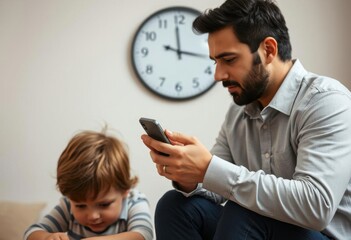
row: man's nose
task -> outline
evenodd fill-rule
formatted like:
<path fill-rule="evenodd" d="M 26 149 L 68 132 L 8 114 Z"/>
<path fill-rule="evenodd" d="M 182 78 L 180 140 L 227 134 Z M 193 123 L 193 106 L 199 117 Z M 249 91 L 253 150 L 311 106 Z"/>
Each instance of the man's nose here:
<path fill-rule="evenodd" d="M 229 75 L 225 69 L 219 64 L 217 64 L 215 68 L 214 80 L 215 79 L 217 81 L 224 81 L 229 79 Z"/>

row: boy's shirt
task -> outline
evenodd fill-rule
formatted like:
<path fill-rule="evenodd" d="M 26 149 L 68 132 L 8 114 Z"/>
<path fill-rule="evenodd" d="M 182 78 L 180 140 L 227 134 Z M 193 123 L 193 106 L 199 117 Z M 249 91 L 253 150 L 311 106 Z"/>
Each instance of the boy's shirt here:
<path fill-rule="evenodd" d="M 38 230 L 42 230 L 53 233 L 56 232 L 67 232 L 67 234 L 71 240 L 75 240 L 88 237 L 112 235 L 114 234 L 131 231 L 138 232 L 143 236 L 145 240 L 149 240 L 153 239 L 153 228 L 148 200 L 144 194 L 133 188 L 129 193 L 127 198 L 123 199 L 121 215 L 118 220 L 113 224 L 108 227 L 105 231 L 97 233 L 82 225 L 77 222 L 72 214 L 69 200 L 65 197 L 61 197 L 59 204 L 53 209 L 37 223 L 30 226 L 26 231 L 24 235 L 24 240 L 26 240 L 31 233 Z"/>

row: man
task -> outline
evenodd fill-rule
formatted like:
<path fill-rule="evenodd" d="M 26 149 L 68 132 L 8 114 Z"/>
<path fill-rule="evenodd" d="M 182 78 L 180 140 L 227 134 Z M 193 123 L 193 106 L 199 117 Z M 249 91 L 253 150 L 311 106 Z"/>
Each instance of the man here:
<path fill-rule="evenodd" d="M 142 140 L 149 149 L 160 175 L 172 180 L 176 189 L 166 193 L 158 203 L 155 215 L 156 233 L 158 240 L 185 239 L 277 239 L 281 240 L 350 239 L 351 233 L 351 125 L 351 93 L 337 81 L 327 77 L 323 77 L 306 71 L 299 60 L 292 60 L 289 36 L 283 15 L 277 6 L 270 0 L 228 0 L 218 8 L 205 12 L 194 21 L 193 26 L 198 33 L 209 33 L 208 41 L 211 59 L 216 63 L 215 79 L 222 82 L 232 96 L 235 103 L 229 109 L 212 151 L 208 151 L 196 138 L 179 133 L 165 131 L 173 145 L 162 143 L 143 135 Z M 166 153 L 170 156 L 161 156 L 158 152 Z"/>

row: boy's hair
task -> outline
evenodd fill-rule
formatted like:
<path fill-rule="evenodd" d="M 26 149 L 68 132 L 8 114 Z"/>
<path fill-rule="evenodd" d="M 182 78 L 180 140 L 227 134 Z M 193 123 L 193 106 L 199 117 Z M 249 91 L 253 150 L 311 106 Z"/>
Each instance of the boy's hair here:
<path fill-rule="evenodd" d="M 283 62 L 291 59 L 291 52 L 292 50 L 287 26 L 284 17 L 276 4 L 271 0 L 228 0 L 220 6 L 221 7 L 206 11 L 194 20 L 193 25 L 193 29 L 198 33 L 210 33 L 221 29 L 227 26 L 232 26 L 234 32 L 240 41 L 248 45 L 252 53 L 256 51 L 263 40 L 267 37 L 272 37 L 278 42 L 278 55 Z"/>
<path fill-rule="evenodd" d="M 131 189 L 138 181 L 137 176 L 131 177 L 130 172 L 130 167 L 129 158 L 126 150 L 126 146 L 121 141 L 114 137 L 106 135 L 106 132 L 83 131 L 75 135 L 70 141 L 58 160 L 57 171 L 57 187 L 63 195 L 73 200 L 78 201 L 89 199 L 95 199 L 99 193 L 109 191 L 112 186 L 118 191 L 125 191 Z"/>

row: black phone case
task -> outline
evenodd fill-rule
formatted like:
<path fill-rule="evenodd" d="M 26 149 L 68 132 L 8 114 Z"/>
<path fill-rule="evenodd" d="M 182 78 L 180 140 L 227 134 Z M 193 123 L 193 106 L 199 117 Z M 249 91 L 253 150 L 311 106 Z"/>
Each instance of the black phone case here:
<path fill-rule="evenodd" d="M 163 129 L 156 119 L 144 118 L 143 117 L 138 120 L 146 132 L 149 136 L 156 140 L 161 141 L 165 143 L 169 143 L 170 145 L 170 142 L 166 135 L 165 134 Z"/>

